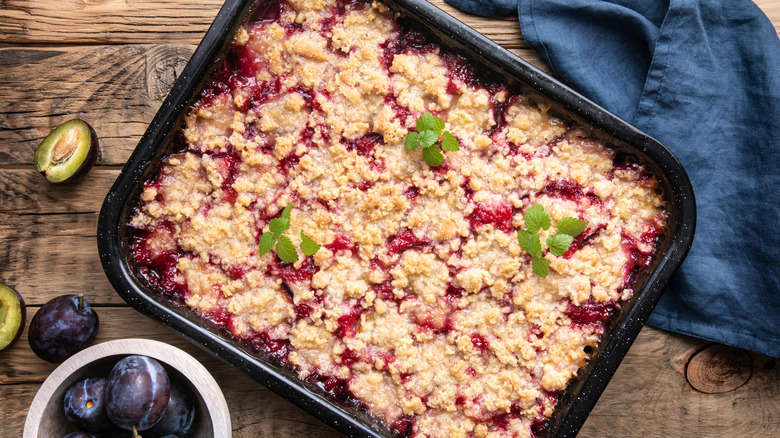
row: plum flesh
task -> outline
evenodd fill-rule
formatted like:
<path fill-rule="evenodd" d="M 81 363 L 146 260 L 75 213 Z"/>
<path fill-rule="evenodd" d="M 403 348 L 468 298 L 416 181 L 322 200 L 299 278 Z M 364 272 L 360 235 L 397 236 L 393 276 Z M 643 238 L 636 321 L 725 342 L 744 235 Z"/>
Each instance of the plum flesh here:
<path fill-rule="evenodd" d="M 26 319 L 26 307 L 23 299 L 19 293 L 10 287 L 0 284 L 0 351 L 9 346 L 19 338 L 24 327 Z"/>
<path fill-rule="evenodd" d="M 63 123 L 56 128 L 41 142 L 34 155 L 34 165 L 36 170 L 44 175 L 48 181 L 54 184 L 63 184 L 73 182 L 83 177 L 94 164 L 97 158 L 99 148 L 97 136 L 93 128 L 83 120 L 73 119 Z"/>
<path fill-rule="evenodd" d="M 44 360 L 56 363 L 61 362 L 89 345 L 96 336 L 99 325 L 99 320 L 97 315 L 84 297 L 79 295 L 64 295 L 53 299 L 45 304 L 36 312 L 31 321 L 28 334 L 28 339 L 30 346 L 34 353 Z"/>

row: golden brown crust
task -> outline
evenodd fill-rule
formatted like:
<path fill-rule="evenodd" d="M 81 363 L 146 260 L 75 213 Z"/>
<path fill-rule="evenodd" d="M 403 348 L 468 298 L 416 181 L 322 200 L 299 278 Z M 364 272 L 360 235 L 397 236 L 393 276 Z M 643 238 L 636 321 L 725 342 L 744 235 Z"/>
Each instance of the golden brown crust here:
<path fill-rule="evenodd" d="M 632 250 L 651 253 L 653 244 L 642 237 L 664 222 L 663 200 L 656 192 L 657 182 L 635 167 L 615 167 L 613 152 L 583 130 L 554 116 L 547 103 L 502 89 L 491 92 L 452 73 L 439 49 L 398 53 L 388 60 L 386 46 L 400 37 L 392 13 L 380 3 L 349 5 L 343 15 L 335 14 L 332 0 L 290 0 L 277 21 L 247 26 L 234 41 L 256 60 L 255 84 L 278 82 L 279 90 L 255 105 L 250 88 L 240 87 L 197 105 L 186 119 L 184 134 L 189 150 L 165 158 L 157 179 L 147 184 L 131 225 L 151 233 L 145 244 L 152 256 L 178 250 L 174 279 L 186 286 L 186 305 L 206 314 L 224 308 L 232 318 L 228 329 L 244 339 L 258 333 L 290 342 L 289 362 L 303 379 L 326 375 L 344 380 L 352 396 L 389 425 L 411 417 L 414 436 L 531 436 L 531 424 L 552 414 L 555 398 L 586 361 L 585 347 L 597 344 L 601 325 L 573 323 L 567 312 L 570 306 L 618 302 L 632 295 L 625 278 L 632 266 Z M 555 221 L 567 215 L 588 220 L 588 243 L 565 257 L 547 256 L 551 272 L 545 279 L 532 274 L 530 257 L 519 248 L 514 230 L 522 227 L 524 212 L 533 204 L 542 204 Z M 293 203 L 289 235 L 297 247 L 301 230 L 324 247 L 309 259 L 301 257 L 293 267 L 281 266 L 273 252 L 259 257 L 256 243 L 270 221 L 289 201 Z M 435 111 L 461 142 L 461 151 L 446 153 L 446 164 L 437 170 L 424 162 L 421 149 L 406 150 L 402 141 L 423 111 Z M 282 270 L 313 271 L 291 280 Z M 323 17 L 335 18 L 335 24 L 325 28 Z M 502 127 L 495 112 L 505 107 Z M 541 231 L 543 238 L 556 230 Z"/>

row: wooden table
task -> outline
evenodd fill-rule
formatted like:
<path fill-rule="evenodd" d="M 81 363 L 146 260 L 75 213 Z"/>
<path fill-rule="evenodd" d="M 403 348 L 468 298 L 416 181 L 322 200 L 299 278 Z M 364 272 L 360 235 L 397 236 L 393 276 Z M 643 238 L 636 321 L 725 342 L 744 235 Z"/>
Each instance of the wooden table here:
<path fill-rule="evenodd" d="M 235 437 L 306 436 L 340 436 L 337 432 L 126 305 L 108 283 L 99 262 L 95 238 L 97 219 L 102 200 L 171 86 L 221 6 L 222 0 L 179 1 L 173 0 L 1 0 L 0 5 L 0 281 L 15 287 L 28 302 L 28 320 L 45 301 L 64 293 L 81 293 L 96 307 L 102 324 L 96 342 L 131 337 L 158 339 L 182 348 L 204 363 L 220 384 L 230 406 Z M 647 327 L 643 330 L 579 434 L 584 437 L 767 437 L 780 435 L 780 368 L 776 359 Z M 78 185 L 51 187 L 32 167 L 33 152 L 43 137 L 60 123 L 77 115 L 91 122 L 99 134 L 103 153 L 96 167 Z M 39 359 L 30 351 L 25 333 L 18 343 L 0 354 L 0 438 L 20 437 L 27 411 L 36 391 L 55 366 Z M 516 18 L 488 19 L 463 14 L 435 0 L 436 4 L 519 55 L 544 68 L 540 60 L 523 41 Z M 780 0 L 759 0 L 758 4 L 780 29 Z"/>

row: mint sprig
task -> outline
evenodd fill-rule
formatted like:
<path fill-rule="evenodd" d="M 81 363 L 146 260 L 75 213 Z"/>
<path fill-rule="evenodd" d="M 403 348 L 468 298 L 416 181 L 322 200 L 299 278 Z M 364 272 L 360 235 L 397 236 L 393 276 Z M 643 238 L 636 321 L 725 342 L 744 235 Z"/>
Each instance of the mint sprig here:
<path fill-rule="evenodd" d="M 298 259 L 298 254 L 290 238 L 283 234 L 289 229 L 292 204 L 290 202 L 282 211 L 280 217 L 272 219 L 269 223 L 269 230 L 261 235 L 258 246 L 258 252 L 261 256 L 266 254 L 275 248 L 278 257 L 282 260 L 289 263 L 295 263 Z M 305 235 L 303 230 L 301 230 L 301 242 L 300 247 L 302 252 L 308 256 L 312 255 L 320 249 L 321 245 L 317 244 L 314 240 Z"/>
<path fill-rule="evenodd" d="M 304 234 L 303 230 L 301 230 L 301 240 L 300 249 L 305 255 L 310 256 L 317 252 L 320 249 L 321 245 L 317 244 L 315 241 Z"/>
<path fill-rule="evenodd" d="M 430 112 L 425 112 L 418 117 L 416 124 L 416 132 L 410 132 L 405 139 L 404 146 L 410 150 L 414 150 L 419 146 L 423 147 L 423 156 L 426 162 L 433 166 L 441 165 L 445 159 L 443 151 L 450 152 L 458 151 L 460 147 L 459 143 L 456 137 L 448 131 L 444 131 L 445 125 L 444 121 L 440 118 L 431 114 Z"/>
<path fill-rule="evenodd" d="M 538 231 L 547 230 L 552 226 L 552 219 L 542 205 L 536 204 L 529 208 L 524 215 L 524 224 L 526 229 L 517 231 L 518 243 L 523 250 L 532 256 L 532 268 L 534 273 L 543 278 L 549 273 L 549 261 L 543 257 L 543 249 Z M 548 236 L 545 240 L 545 244 L 554 256 L 561 256 L 567 252 L 575 238 L 587 229 L 588 222 L 572 217 L 567 216 L 557 222 L 556 227 L 558 232 L 554 235 Z"/>

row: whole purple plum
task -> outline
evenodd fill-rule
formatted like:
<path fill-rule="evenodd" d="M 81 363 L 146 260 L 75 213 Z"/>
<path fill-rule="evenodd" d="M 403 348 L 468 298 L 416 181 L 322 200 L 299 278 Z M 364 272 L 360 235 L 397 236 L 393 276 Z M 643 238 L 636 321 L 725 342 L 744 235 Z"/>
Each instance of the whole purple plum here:
<path fill-rule="evenodd" d="M 172 380 L 168 405 L 162 418 L 144 434 L 153 437 L 179 436 L 183 437 L 188 436 L 193 432 L 196 418 L 196 411 L 195 402 L 189 389 L 177 381 Z"/>
<path fill-rule="evenodd" d="M 161 364 L 154 359 L 139 355 L 132 355 L 121 359 L 113 368 L 108 377 L 106 397 L 106 411 L 110 420 L 117 426 L 124 429 L 141 431 L 151 428 L 163 417 L 168 404 L 170 393 L 170 382 L 167 373 Z"/>
<path fill-rule="evenodd" d="M 63 400 L 64 411 L 66 416 L 71 423 L 83 430 L 95 433 L 110 429 L 112 425 L 105 411 L 105 397 L 107 382 L 106 378 L 100 377 L 80 379 L 73 383 L 66 391 Z"/>
<path fill-rule="evenodd" d="M 36 312 L 31 321 L 28 334 L 28 341 L 34 353 L 46 361 L 57 363 L 61 362 L 88 346 L 96 336 L 99 325 L 99 317 L 82 295 L 64 295 L 55 298 L 46 303 Z"/>

